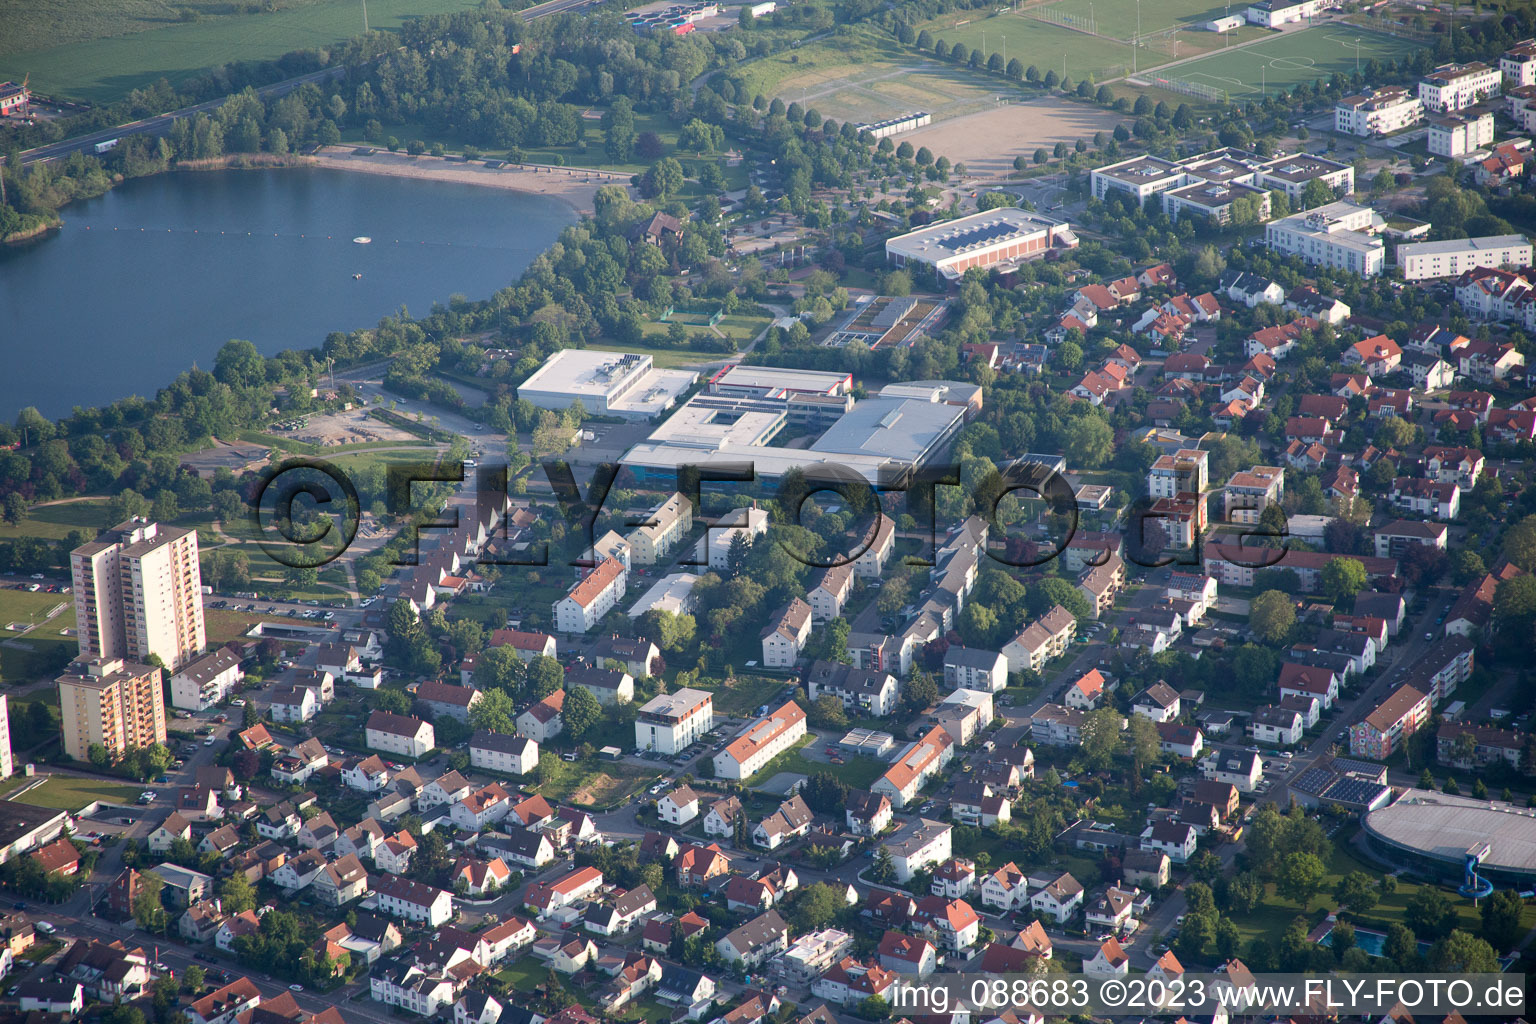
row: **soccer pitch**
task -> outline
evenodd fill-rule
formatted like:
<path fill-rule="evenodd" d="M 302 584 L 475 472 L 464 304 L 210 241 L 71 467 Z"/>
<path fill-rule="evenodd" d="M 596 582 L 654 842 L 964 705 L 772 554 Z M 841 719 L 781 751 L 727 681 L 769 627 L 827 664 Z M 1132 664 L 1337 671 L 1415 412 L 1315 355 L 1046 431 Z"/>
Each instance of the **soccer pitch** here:
<path fill-rule="evenodd" d="M 1054 13 L 1070 15 L 1081 28 L 1090 26 L 1098 33 L 1128 41 L 1135 37 L 1138 30 L 1145 36 L 1171 29 L 1198 30 L 1205 23 L 1231 13 L 1230 5 L 1209 0 L 1114 0 L 1068 0 L 1031 9 L 1038 14 Z M 1245 4 L 1236 9 L 1240 16 L 1245 9 Z"/>
<path fill-rule="evenodd" d="M 1413 41 L 1342 26 L 1329 26 L 1293 32 L 1237 49 L 1224 51 L 1166 69 L 1164 73 L 1140 76 L 1151 85 L 1160 85 L 1171 78 L 1223 90 L 1234 100 L 1252 98 L 1276 89 L 1292 90 L 1296 85 L 1338 73 L 1350 74 L 1370 60 L 1396 59 L 1419 48 Z"/>

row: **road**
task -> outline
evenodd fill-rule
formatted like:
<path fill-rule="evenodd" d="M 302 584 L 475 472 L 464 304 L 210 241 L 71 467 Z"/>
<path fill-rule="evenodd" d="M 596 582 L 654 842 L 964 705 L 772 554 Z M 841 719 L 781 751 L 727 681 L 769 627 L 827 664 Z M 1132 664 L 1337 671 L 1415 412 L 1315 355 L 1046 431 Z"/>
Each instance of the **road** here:
<path fill-rule="evenodd" d="M 96 144 L 124 137 L 138 135 L 165 136 L 176 120 L 215 110 L 224 104 L 225 96 L 180 109 L 24 151 L 21 155 L 22 165 L 42 161 L 51 161 L 80 151 L 92 151 Z M 263 99 L 281 97 L 305 84 L 345 76 L 346 68 L 334 66 L 260 87 L 254 91 Z M 549 16 L 577 11 L 591 5 L 596 0 L 549 0 L 522 11 L 524 19 L 530 21 Z"/>
<path fill-rule="evenodd" d="M 226 101 L 221 97 L 184 108 L 27 150 L 20 155 L 23 165 L 54 160 L 81 151 L 92 151 L 96 144 L 118 138 L 139 135 L 165 136 L 176 120 L 216 110 Z M 264 99 L 281 97 L 305 84 L 324 81 L 345 74 L 345 68 L 333 67 L 313 72 L 256 89 L 257 94 Z"/>

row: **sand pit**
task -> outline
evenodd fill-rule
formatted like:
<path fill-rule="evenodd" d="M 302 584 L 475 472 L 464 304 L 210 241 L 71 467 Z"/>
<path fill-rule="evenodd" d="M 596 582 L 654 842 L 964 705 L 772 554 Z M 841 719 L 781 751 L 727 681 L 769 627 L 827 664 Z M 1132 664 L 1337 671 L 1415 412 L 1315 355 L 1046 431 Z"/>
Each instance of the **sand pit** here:
<path fill-rule="evenodd" d="M 915 147 L 927 146 L 936 156 L 947 156 L 952 163 L 964 163 L 970 176 L 1006 176 L 1012 172 L 1014 157 L 1021 154 L 1030 160 L 1037 147 L 1051 150 L 1058 141 L 1070 145 L 1080 138 L 1090 140 L 1097 131 L 1111 131 L 1116 124 L 1132 120 L 1127 116 L 1084 103 L 1055 99 L 1011 104 L 935 123 L 921 129 L 895 137 L 894 142 L 908 141 Z"/>
<path fill-rule="evenodd" d="M 470 162 L 427 156 L 412 156 L 380 150 L 365 155 L 347 147 L 324 147 L 311 158 L 315 164 L 338 169 L 400 177 L 440 180 L 547 195 L 562 200 L 581 213 L 592 212 L 595 191 L 604 184 L 628 185 L 629 175 L 579 168 L 504 165 L 498 168 L 487 167 L 483 162 Z"/>

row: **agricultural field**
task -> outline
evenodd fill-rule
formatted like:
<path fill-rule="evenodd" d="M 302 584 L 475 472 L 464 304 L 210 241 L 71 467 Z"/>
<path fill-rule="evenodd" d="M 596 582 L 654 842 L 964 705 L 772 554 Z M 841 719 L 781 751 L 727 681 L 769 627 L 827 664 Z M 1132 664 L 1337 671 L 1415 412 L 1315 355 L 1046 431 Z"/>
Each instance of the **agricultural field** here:
<path fill-rule="evenodd" d="M 1243 48 L 1211 55 L 1167 69 L 1166 74 L 1141 76 L 1144 83 L 1156 87 L 1170 79 L 1222 90 L 1232 99 L 1239 101 L 1262 96 L 1268 89 L 1289 89 L 1301 83 L 1329 77 L 1335 73 L 1354 74 L 1357 65 L 1373 59 L 1394 59 L 1414 52 L 1420 45 L 1406 39 L 1340 26 L 1327 26 L 1286 33 Z"/>
<path fill-rule="evenodd" d="M 0 25 L 0 79 L 20 80 L 30 73 L 32 87 L 40 93 L 93 102 L 111 102 L 164 76 L 174 84 L 206 69 L 229 62 L 273 59 L 293 50 L 325 46 L 362 32 L 362 8 L 358 0 L 273 0 L 268 6 L 279 9 L 237 14 L 247 5 L 220 0 L 179 0 L 174 4 L 153 3 L 149 0 L 64 0 L 51 4 L 9 4 Z M 367 9 L 371 29 L 395 29 L 408 19 L 430 14 L 455 12 L 476 7 L 479 0 L 371 0 Z M 192 12 L 199 20 L 181 20 L 183 11 Z"/>

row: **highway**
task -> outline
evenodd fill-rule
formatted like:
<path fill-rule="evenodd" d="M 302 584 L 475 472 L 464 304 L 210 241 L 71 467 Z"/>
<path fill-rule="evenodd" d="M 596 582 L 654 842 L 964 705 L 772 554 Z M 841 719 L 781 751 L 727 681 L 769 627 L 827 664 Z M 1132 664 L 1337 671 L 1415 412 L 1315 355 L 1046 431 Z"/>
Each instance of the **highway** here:
<path fill-rule="evenodd" d="M 22 164 L 51 161 L 81 151 L 92 151 L 98 143 L 134 135 L 165 136 L 176 120 L 217 109 L 228 97 L 221 97 L 180 109 L 38 147 L 21 153 Z M 257 88 L 256 93 L 264 99 L 280 97 L 305 84 L 343 76 L 346 68 L 334 66 Z M 596 0 L 549 0 L 522 11 L 522 16 L 528 21 L 559 14 L 577 11 L 592 5 Z"/>

